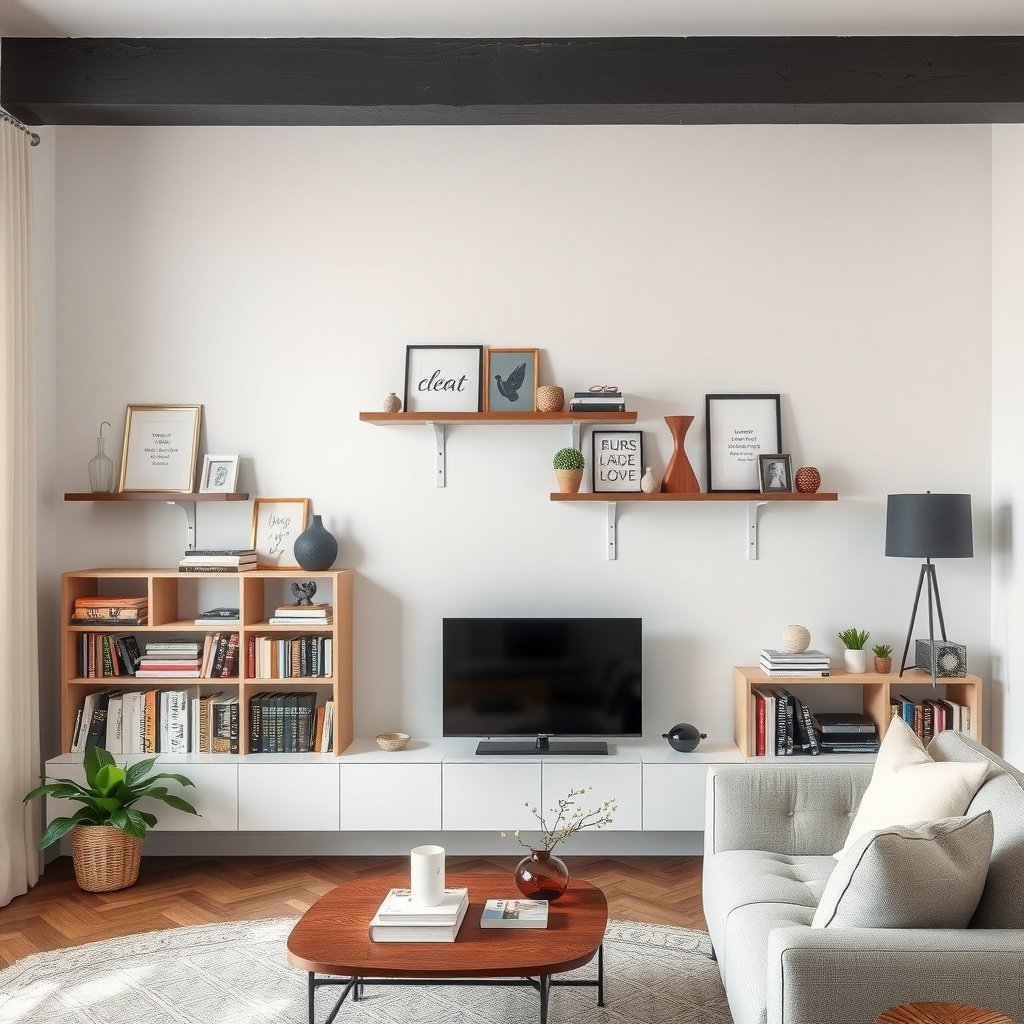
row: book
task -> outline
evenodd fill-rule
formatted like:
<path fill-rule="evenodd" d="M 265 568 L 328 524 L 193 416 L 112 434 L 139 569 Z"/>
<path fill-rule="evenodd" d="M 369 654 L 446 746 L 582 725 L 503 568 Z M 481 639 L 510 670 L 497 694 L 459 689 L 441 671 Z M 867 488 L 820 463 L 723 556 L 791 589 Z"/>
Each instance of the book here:
<path fill-rule="evenodd" d="M 195 564 L 179 564 L 178 569 L 178 573 L 191 573 L 195 574 L 208 573 L 238 573 L 255 570 L 258 564 L 255 562 L 236 565 L 213 565 L 197 563 Z"/>
<path fill-rule="evenodd" d="M 815 649 L 809 649 L 803 652 L 793 653 L 783 652 L 777 649 L 766 648 L 761 651 L 760 658 L 783 664 L 801 664 L 807 662 L 823 663 L 827 668 L 830 664 L 829 656 Z"/>
<path fill-rule="evenodd" d="M 369 924 L 369 937 L 372 942 L 454 942 L 469 905 L 468 900 L 461 908 L 454 923 L 434 925 L 426 924 L 383 924 L 376 914 Z"/>
<path fill-rule="evenodd" d="M 218 566 L 233 566 L 255 564 L 257 559 L 255 554 L 248 555 L 198 555 L 191 553 L 186 555 L 179 560 L 179 566 L 199 565 Z"/>
<path fill-rule="evenodd" d="M 569 404 L 569 411 L 608 412 L 625 412 L 625 404 L 622 402 L 591 402 L 573 399 Z"/>
<path fill-rule="evenodd" d="M 105 608 L 112 607 L 135 608 L 145 608 L 148 604 L 148 597 L 114 596 L 108 595 L 104 596 L 82 597 L 75 598 L 74 605 L 76 609 L 81 608 L 98 607 Z"/>
<path fill-rule="evenodd" d="M 486 901 L 481 917 L 480 924 L 481 928 L 527 928 L 540 929 L 548 927 L 548 901 L 542 900 L 514 899 L 491 899 Z"/>
<path fill-rule="evenodd" d="M 190 549 L 185 552 L 183 557 L 207 557 L 230 556 L 255 556 L 256 552 L 254 548 L 247 548 L 245 549 Z"/>
<path fill-rule="evenodd" d="M 165 678 L 169 679 L 180 678 L 200 678 L 199 668 L 183 669 L 162 669 L 150 670 L 139 668 L 135 674 L 137 678 L 144 679 L 161 679 Z"/>
<path fill-rule="evenodd" d="M 101 606 L 97 607 L 76 608 L 72 615 L 72 623 L 76 624 L 104 622 L 112 621 L 116 623 L 138 624 L 144 622 L 149 614 L 146 608 L 133 608 L 114 606 L 109 607 Z"/>
<path fill-rule="evenodd" d="M 195 619 L 193 624 L 231 624 L 232 620 L 237 621 L 240 617 L 240 609 L 236 607 L 221 606 L 201 611 Z"/>
<path fill-rule="evenodd" d="M 322 617 L 331 614 L 333 610 L 332 604 L 325 602 L 299 606 L 295 605 L 280 606 L 275 609 L 274 615 L 280 617 L 294 617 L 304 618 L 321 616 Z"/>
<path fill-rule="evenodd" d="M 291 617 L 273 616 L 267 622 L 271 625 L 302 625 L 321 626 L 333 624 L 333 617 L 306 619 L 299 619 Z"/>
<path fill-rule="evenodd" d="M 123 694 L 115 694 L 110 697 L 107 709 L 105 742 L 103 747 L 112 754 L 123 754 Z"/>
<path fill-rule="evenodd" d="M 814 720 L 808 707 L 803 701 L 797 700 L 798 710 L 803 727 L 802 732 L 807 738 L 808 747 L 812 756 L 820 755 L 821 750 L 816 733 Z"/>
<path fill-rule="evenodd" d="M 377 912 L 377 916 L 382 924 L 398 923 L 403 924 L 454 924 L 464 904 L 468 903 L 468 888 L 445 888 L 441 904 L 431 907 L 424 907 L 413 903 L 411 890 L 407 888 L 392 888 L 385 897 Z"/>
<path fill-rule="evenodd" d="M 211 702 L 211 753 L 238 753 L 238 731 L 239 727 L 238 708 L 238 696 L 228 698 Z"/>
<path fill-rule="evenodd" d="M 112 694 L 108 690 L 95 695 L 96 699 L 90 720 L 88 733 L 84 742 L 83 749 L 87 750 L 92 747 L 103 747 L 106 740 L 106 723 L 109 701 Z"/>
<path fill-rule="evenodd" d="M 762 666 L 761 670 L 764 675 L 770 678 L 825 678 L 830 677 L 830 670 L 801 670 L 785 668 L 786 669 L 767 669 Z"/>
<path fill-rule="evenodd" d="M 875 724 L 869 717 L 862 713 L 848 712 L 820 712 L 813 716 L 821 733 L 826 735 L 830 733 L 864 733 L 874 735 L 877 731 Z"/>

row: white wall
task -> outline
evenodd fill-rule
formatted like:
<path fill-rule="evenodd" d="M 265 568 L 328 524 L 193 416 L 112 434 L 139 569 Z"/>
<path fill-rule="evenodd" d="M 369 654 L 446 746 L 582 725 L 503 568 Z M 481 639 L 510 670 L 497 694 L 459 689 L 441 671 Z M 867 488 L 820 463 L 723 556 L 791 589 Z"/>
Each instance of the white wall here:
<path fill-rule="evenodd" d="M 460 614 L 628 614 L 645 619 L 646 733 L 690 720 L 712 735 L 731 735 L 731 665 L 750 662 L 790 621 L 808 624 L 816 644 L 838 655 L 837 629 L 855 625 L 899 646 L 909 615 L 918 565 L 882 556 L 886 492 L 927 489 L 973 493 L 977 557 L 939 567 L 950 636 L 968 644 L 972 669 L 988 676 L 990 636 L 990 129 L 982 126 L 491 127 L 487 128 L 60 128 L 57 155 L 59 489 L 84 489 L 98 421 L 113 420 L 116 455 L 126 402 L 203 402 L 207 451 L 243 453 L 242 489 L 261 495 L 308 495 L 342 540 L 341 564 L 357 568 L 356 723 L 360 735 L 396 727 L 422 735 L 439 733 L 439 619 Z M 616 563 L 603 559 L 603 508 L 549 503 L 551 452 L 568 442 L 568 431 L 548 426 L 450 428 L 447 489 L 436 489 L 428 428 L 384 429 L 357 421 L 402 384 L 405 344 L 443 342 L 541 347 L 542 380 L 574 389 L 594 383 L 620 384 L 637 410 L 655 472 L 663 471 L 670 447 L 664 414 L 696 413 L 687 450 L 703 478 L 703 395 L 719 391 L 783 393 L 784 444 L 797 465 L 816 464 L 839 503 L 765 509 L 761 559 L 745 560 L 743 505 L 623 507 Z M 184 543 L 180 512 L 167 506 L 61 506 L 58 555 L 61 566 L 172 564 Z M 250 508 L 200 508 L 200 544 L 247 541 Z"/>
<path fill-rule="evenodd" d="M 993 521 L 992 693 L 993 733 L 1002 737 L 1006 758 L 1017 765 L 1024 764 L 1024 742 L 1019 725 L 1024 711 L 1024 694 L 1014 676 L 1021 664 L 1019 649 L 1024 633 L 1024 604 L 1021 599 L 1021 508 L 1024 497 L 1019 439 L 1024 426 L 1024 410 L 1020 397 L 1020 383 L 1024 376 L 1024 291 L 1021 286 L 1021 274 L 1024 267 L 1024 197 L 1019 186 L 1024 175 L 1024 125 L 993 126 L 992 193 L 993 270 L 992 410 L 993 468 L 992 493 Z"/>

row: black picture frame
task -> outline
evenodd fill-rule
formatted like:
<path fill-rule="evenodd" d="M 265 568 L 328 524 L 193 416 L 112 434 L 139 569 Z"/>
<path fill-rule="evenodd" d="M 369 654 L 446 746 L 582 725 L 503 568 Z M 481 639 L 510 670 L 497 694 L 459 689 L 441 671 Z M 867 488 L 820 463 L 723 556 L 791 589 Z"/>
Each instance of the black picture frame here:
<path fill-rule="evenodd" d="M 719 394 L 705 394 L 706 452 L 707 492 L 761 493 L 757 456 L 762 452 L 775 453 L 782 451 L 781 403 L 779 394 Z"/>
<path fill-rule="evenodd" d="M 484 353 L 484 345 L 406 345 L 404 393 L 404 412 L 411 413 L 480 412 L 482 408 Z M 462 383 L 451 389 L 439 388 L 433 385 L 446 380 Z M 415 386 L 411 387 L 413 378 L 429 372 L 431 376 L 422 378 Z M 448 373 L 458 375 L 445 378 Z"/>
<path fill-rule="evenodd" d="M 596 493 L 641 493 L 641 479 L 644 473 L 643 430 L 593 429 L 591 433 L 591 477 L 592 491 Z M 617 463 L 618 458 L 627 458 L 627 463 Z M 608 448 L 607 443 L 619 446 L 613 450 Z M 611 465 L 610 459 L 616 460 L 616 465 Z M 610 479 L 609 475 L 617 475 L 617 479 Z M 628 476 L 622 476 L 624 471 L 628 471 Z"/>

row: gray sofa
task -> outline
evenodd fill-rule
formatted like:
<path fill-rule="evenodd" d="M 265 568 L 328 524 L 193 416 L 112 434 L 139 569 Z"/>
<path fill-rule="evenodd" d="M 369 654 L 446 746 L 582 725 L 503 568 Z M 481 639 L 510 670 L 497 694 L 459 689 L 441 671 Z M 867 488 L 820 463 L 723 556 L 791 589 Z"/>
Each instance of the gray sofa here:
<path fill-rule="evenodd" d="M 886 1008 L 914 1001 L 958 1002 L 999 1011 L 1024 1024 L 1024 776 L 984 747 L 956 733 L 940 733 L 928 749 L 935 761 L 988 761 L 991 767 L 967 814 L 992 810 L 995 840 L 984 892 L 969 929 L 930 930 L 811 928 L 814 910 L 836 862 L 831 855 L 843 846 L 860 799 L 871 777 L 871 766 L 792 763 L 722 766 L 709 771 L 703 886 L 704 912 L 735 1024 L 871 1024 Z"/>

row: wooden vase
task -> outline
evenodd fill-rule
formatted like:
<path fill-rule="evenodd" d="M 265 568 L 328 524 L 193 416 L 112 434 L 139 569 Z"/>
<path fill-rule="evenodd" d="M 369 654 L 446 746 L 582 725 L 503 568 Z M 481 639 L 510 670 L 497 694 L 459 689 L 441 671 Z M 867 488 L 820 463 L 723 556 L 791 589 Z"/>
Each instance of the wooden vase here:
<path fill-rule="evenodd" d="M 686 433 L 695 418 L 691 416 L 666 416 L 665 421 L 673 437 L 674 448 L 661 484 L 661 492 L 683 494 L 701 493 L 701 489 L 684 449 L 684 442 Z"/>

